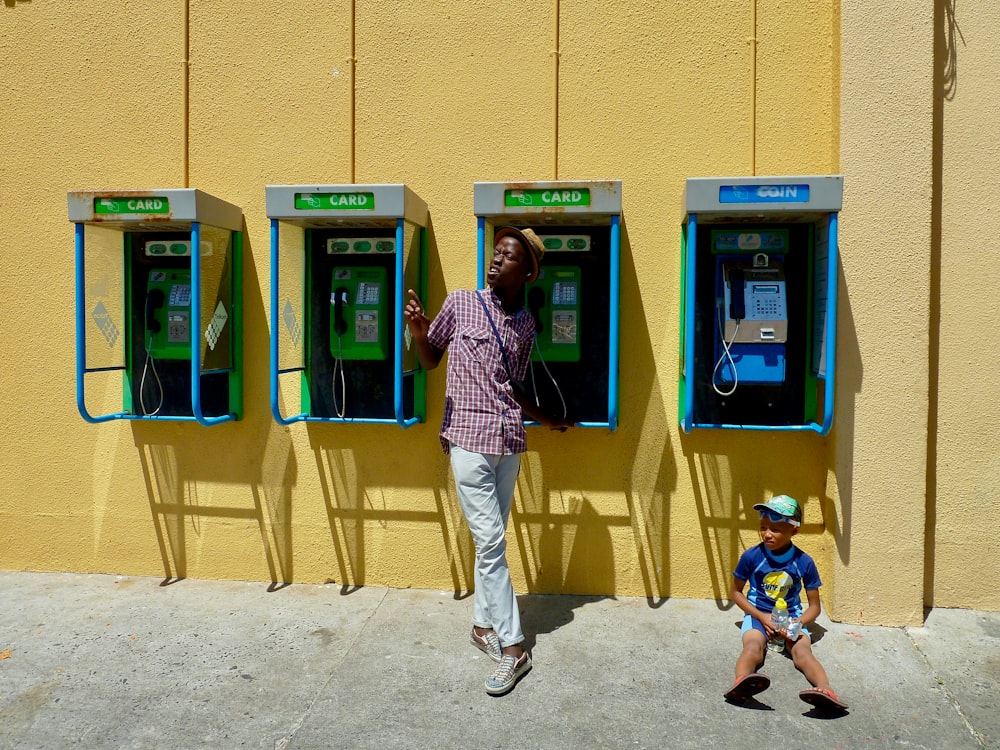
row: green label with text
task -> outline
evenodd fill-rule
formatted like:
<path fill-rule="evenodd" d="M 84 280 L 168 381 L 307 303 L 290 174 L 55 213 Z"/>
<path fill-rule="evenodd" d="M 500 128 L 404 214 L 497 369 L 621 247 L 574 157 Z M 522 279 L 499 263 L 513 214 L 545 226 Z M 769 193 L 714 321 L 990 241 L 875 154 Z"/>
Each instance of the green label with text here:
<path fill-rule="evenodd" d="M 567 206 L 589 206 L 591 197 L 589 188 L 567 188 L 563 189 L 509 189 L 504 192 L 504 202 L 506 207 L 544 207 Z"/>
<path fill-rule="evenodd" d="M 99 197 L 94 199 L 94 214 L 99 215 L 130 214 L 166 214 L 170 213 L 169 200 L 165 197 Z"/>
<path fill-rule="evenodd" d="M 373 210 L 375 206 L 375 197 L 373 192 L 348 192 L 346 193 L 296 193 L 294 197 L 294 209 L 299 210 Z"/>

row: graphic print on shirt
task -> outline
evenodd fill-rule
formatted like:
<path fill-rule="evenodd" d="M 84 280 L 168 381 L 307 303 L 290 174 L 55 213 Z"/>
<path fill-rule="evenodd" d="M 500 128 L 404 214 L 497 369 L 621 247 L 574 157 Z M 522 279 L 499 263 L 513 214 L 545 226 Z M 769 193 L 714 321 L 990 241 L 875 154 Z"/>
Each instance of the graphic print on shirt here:
<path fill-rule="evenodd" d="M 790 574 L 784 571 L 771 571 L 764 576 L 762 586 L 764 593 L 773 600 L 780 598 L 786 598 L 791 588 L 793 580 Z"/>

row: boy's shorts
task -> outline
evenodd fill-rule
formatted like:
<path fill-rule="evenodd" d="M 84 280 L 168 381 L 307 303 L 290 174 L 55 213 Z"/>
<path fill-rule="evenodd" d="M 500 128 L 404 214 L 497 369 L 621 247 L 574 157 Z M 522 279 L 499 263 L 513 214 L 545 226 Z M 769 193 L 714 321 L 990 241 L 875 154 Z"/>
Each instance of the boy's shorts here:
<path fill-rule="evenodd" d="M 746 614 L 743 621 L 741 629 L 741 636 L 751 630 L 758 630 L 766 639 L 767 634 L 762 623 L 758 620 L 750 615 Z M 806 627 L 802 627 L 800 633 L 810 638 L 811 643 L 811 635 Z"/>

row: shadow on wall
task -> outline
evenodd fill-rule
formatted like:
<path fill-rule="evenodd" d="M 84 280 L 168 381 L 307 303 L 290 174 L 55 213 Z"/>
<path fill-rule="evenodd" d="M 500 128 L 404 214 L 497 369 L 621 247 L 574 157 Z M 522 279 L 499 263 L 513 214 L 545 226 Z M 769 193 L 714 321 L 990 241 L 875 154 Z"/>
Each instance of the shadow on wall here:
<path fill-rule="evenodd" d="M 341 594 L 351 594 L 366 584 L 368 575 L 366 541 L 368 525 L 374 522 L 384 529 L 400 523 L 432 525 L 438 528 L 447 559 L 456 600 L 468 596 L 473 587 L 474 548 L 455 495 L 447 458 L 443 455 L 436 432 L 442 410 L 436 403 L 440 394 L 428 386 L 428 425 L 401 432 L 397 427 L 361 424 L 348 426 L 311 423 L 307 426 L 324 501 L 337 567 L 334 580 L 341 582 Z M 443 276 L 438 258 L 433 226 L 429 221 L 427 230 L 428 246 L 428 297 L 422 300 L 431 318 L 436 313 L 445 294 Z M 390 486 L 432 487 L 433 503 L 418 509 L 389 508 L 383 488 Z M 407 451 L 407 465 L 416 467 L 407 477 L 400 477 L 399 449 Z M 443 362 L 430 379 L 443 385 L 445 367 Z M 381 450 L 364 450 L 365 445 L 379 446 Z"/>
<path fill-rule="evenodd" d="M 827 459 L 827 471 L 837 484 L 836 498 L 827 491 L 821 496 L 824 526 L 831 531 L 841 563 L 846 566 L 850 563 L 853 495 L 853 481 L 856 399 L 862 388 L 863 366 L 854 318 L 844 272 L 841 267 L 839 285 L 836 403 L 834 425 L 828 440 Z"/>
<path fill-rule="evenodd" d="M 615 529 L 630 529 L 644 592 L 650 606 L 660 606 L 669 595 L 668 549 L 669 527 L 668 500 L 676 486 L 677 473 L 669 438 L 668 419 L 658 383 L 652 344 L 626 226 L 622 224 L 621 319 L 629 323 L 621 328 L 621 390 L 619 398 L 621 422 L 615 435 L 603 430 L 577 429 L 561 435 L 536 427 L 529 428 L 529 443 L 534 449 L 523 458 L 512 518 L 529 592 L 611 595 L 623 584 L 617 580 L 614 538 L 622 538 Z"/>
<path fill-rule="evenodd" d="M 670 500 L 676 492 L 679 473 L 671 440 L 671 415 L 676 426 L 676 411 L 664 403 L 652 343 L 652 335 L 639 284 L 627 228 L 622 224 L 622 319 L 630 322 L 622 331 L 622 351 L 630 353 L 622 363 L 622 382 L 621 411 L 623 415 L 632 415 L 625 431 L 628 474 L 624 483 L 634 542 L 647 601 L 651 607 L 661 606 L 670 596 L 669 556 L 670 520 Z M 652 318 L 661 320 L 666 317 L 677 325 L 676 316 L 659 312 Z M 677 332 L 675 328 L 667 339 L 677 341 Z M 679 267 L 675 278 L 680 278 Z M 663 337 L 662 329 L 656 336 Z"/>
<path fill-rule="evenodd" d="M 290 488 L 295 484 L 296 466 L 287 431 L 264 423 L 267 433 L 241 447 L 235 430 L 231 431 L 234 439 L 226 440 L 229 424 L 213 427 L 211 436 L 205 435 L 205 428 L 195 425 L 173 426 L 168 430 L 145 423 L 133 423 L 134 441 L 138 449 L 155 531 L 164 569 L 164 586 L 187 577 L 189 537 L 200 538 L 204 519 L 254 520 L 259 530 L 265 560 L 271 579 L 269 590 L 279 589 L 293 580 Z M 201 487 L 213 485 L 237 485 L 246 481 L 245 463 L 231 459 L 236 456 L 247 457 L 246 462 L 262 468 L 249 486 L 245 504 L 213 502 L 214 496 L 202 497 Z M 220 455 L 215 446 L 226 445 L 227 455 Z M 263 446 L 255 454 L 250 445 Z M 213 448 L 208 451 L 209 439 Z"/>
<path fill-rule="evenodd" d="M 544 489 L 540 459 L 537 454 L 524 454 L 511 519 L 529 593 L 612 594 L 615 589 L 614 557 L 609 527 L 629 525 L 628 517 L 598 513 L 589 501 L 572 492 L 550 492 Z M 513 550 L 509 548 L 507 556 L 512 556 Z"/>
<path fill-rule="evenodd" d="M 935 598 L 935 565 L 937 540 L 938 484 L 937 470 L 939 430 L 940 386 L 942 266 L 944 171 L 944 103 L 953 101 L 957 93 L 958 77 L 958 44 L 966 45 L 955 12 L 955 0 L 944 0 L 935 4 L 935 93 L 933 109 L 932 200 L 929 295 L 930 307 L 928 334 L 928 371 L 929 381 L 927 447 L 927 475 L 926 486 L 924 598 L 925 604 L 933 605 Z"/>
<path fill-rule="evenodd" d="M 335 434 L 317 425 L 309 425 L 335 552 L 342 595 L 351 594 L 366 585 L 366 525 L 375 522 L 384 528 L 397 524 L 429 524 L 438 527 L 456 600 L 468 598 L 474 589 L 475 550 L 456 493 L 448 459 L 442 453 L 437 438 L 413 449 L 426 457 L 420 463 L 428 472 L 418 480 L 434 487 L 432 507 L 414 510 L 388 508 L 384 494 L 371 488 L 377 477 L 391 476 L 398 466 L 398 459 L 389 451 L 357 451 L 357 439 L 366 431 L 380 428 L 364 425 L 353 426 L 351 436 L 338 435 L 344 442 L 334 445 L 331 441 Z M 577 501 L 571 509 L 572 521 L 563 522 L 583 530 L 576 535 L 567 562 L 567 577 L 563 581 L 562 523 L 552 521 L 557 517 L 547 512 L 532 513 L 523 506 L 533 494 L 526 488 L 531 482 L 526 453 L 511 518 L 531 593 L 567 590 L 613 590 L 614 579 L 610 541 L 607 532 L 601 533 L 602 525 L 607 524 L 586 501 Z M 531 648 L 537 634 L 550 632 L 573 620 L 573 609 L 593 600 L 570 596 L 547 599 L 544 606 L 522 600 L 523 619 Z M 572 570 L 582 576 L 595 569 L 607 572 L 600 579 L 572 580 Z M 615 517 L 609 522 L 626 525 L 629 520 Z M 509 560 L 517 554 L 513 545 L 508 546 Z"/>
<path fill-rule="evenodd" d="M 667 416 L 655 376 L 655 362 L 626 234 L 623 230 L 622 317 L 632 322 L 623 333 L 622 350 L 627 353 L 626 374 L 628 387 L 621 396 L 622 412 L 631 415 L 614 436 L 604 430 L 577 429 L 563 435 L 532 426 L 527 437 L 533 450 L 524 455 L 511 520 L 517 551 L 512 544 L 507 553 L 512 563 L 519 554 L 529 593 L 613 594 L 617 588 L 613 535 L 615 527 L 631 529 L 647 598 L 654 607 L 668 596 L 666 500 L 675 486 L 677 474 L 667 434 Z M 454 490 L 449 464 L 437 441 L 445 379 L 444 365 L 431 375 L 428 392 L 428 422 L 418 443 L 409 443 L 411 432 L 391 437 L 406 446 L 411 474 L 400 481 L 398 456 L 379 441 L 385 428 L 369 425 L 351 426 L 347 432 L 312 423 L 307 426 L 324 499 L 338 569 L 336 574 L 346 594 L 366 584 L 366 525 L 432 524 L 440 535 L 456 598 L 465 598 L 473 588 L 474 548 Z M 417 509 L 390 508 L 380 488 L 389 484 L 433 488 L 433 503 Z M 432 318 L 446 292 L 431 232 L 427 308 Z M 385 450 L 362 450 L 364 445 L 380 445 Z"/>
<path fill-rule="evenodd" d="M 936 23 L 938 34 L 936 55 L 937 59 L 936 68 L 938 72 L 938 100 L 952 101 L 957 91 L 958 75 L 958 40 L 962 41 L 963 47 L 965 42 L 955 14 L 955 0 L 944 0 L 936 4 Z"/>
<path fill-rule="evenodd" d="M 241 424 L 229 423 L 207 428 L 191 423 L 132 421 L 134 443 L 140 452 L 140 460 L 165 576 L 164 585 L 187 577 L 189 535 L 201 536 L 203 519 L 256 520 L 273 591 L 293 581 L 291 490 L 295 483 L 297 468 L 289 431 L 273 422 L 268 409 L 245 409 L 247 417 Z M 268 351 L 267 324 L 260 294 L 244 294 L 244 331 L 257 332 L 259 341 L 245 340 L 247 361 L 254 361 L 252 353 Z M 246 502 L 215 502 L 214 491 L 203 497 L 201 488 L 222 485 L 237 486 L 247 483 L 247 466 L 259 468 L 247 487 Z M 268 392 L 268 370 L 246 367 L 244 383 L 247 404 L 266 403 L 266 398 L 254 398 Z M 244 285 L 247 290 L 261 289 L 248 239 L 244 244 Z M 245 567 L 232 572 L 234 578 L 246 577 Z"/>
<path fill-rule="evenodd" d="M 398 486 L 399 456 L 392 450 L 358 450 L 358 442 L 372 444 L 387 427 L 368 425 L 351 426 L 349 434 L 331 432 L 323 426 L 311 424 L 308 427 L 323 496 L 343 594 L 352 593 L 366 584 L 366 527 L 373 522 L 385 529 L 397 524 L 428 524 L 438 527 L 443 544 L 449 552 L 451 574 L 457 599 L 472 588 L 471 566 L 474 554 L 452 491 L 447 498 L 440 490 L 434 490 L 434 504 L 426 509 L 389 508 L 383 486 Z M 433 476 L 424 476 L 428 486 L 448 486 L 447 465 L 436 440 L 416 447 L 409 453 L 426 454 L 426 459 L 419 462 Z M 453 542 L 457 545 L 457 551 L 449 551 Z M 463 582 L 462 571 L 468 571 Z"/>
<path fill-rule="evenodd" d="M 835 420 L 831 434 L 826 439 L 813 432 L 784 432 L 713 430 L 697 430 L 681 437 L 696 500 L 706 556 L 714 593 L 722 608 L 729 608 L 728 595 L 733 568 L 748 544 L 757 544 L 758 517 L 751 507 L 774 494 L 788 494 L 799 500 L 809 521 L 808 499 L 819 498 L 823 523 L 805 523 L 799 533 L 818 535 L 830 529 L 840 558 L 846 566 L 850 558 L 854 416 L 857 394 L 860 390 L 863 368 L 845 278 L 840 268 Z M 831 496 L 827 479 L 839 485 L 838 499 Z"/>
<path fill-rule="evenodd" d="M 696 430 L 681 437 L 694 492 L 708 570 L 714 594 L 721 610 L 731 608 L 728 596 L 734 570 L 741 553 L 758 542 L 758 515 L 752 507 L 775 494 L 788 494 L 798 499 L 808 520 L 808 498 L 823 497 L 826 472 L 824 438 L 812 432 L 760 432 L 754 431 Z M 824 524 L 803 523 L 800 535 L 823 534 Z"/>

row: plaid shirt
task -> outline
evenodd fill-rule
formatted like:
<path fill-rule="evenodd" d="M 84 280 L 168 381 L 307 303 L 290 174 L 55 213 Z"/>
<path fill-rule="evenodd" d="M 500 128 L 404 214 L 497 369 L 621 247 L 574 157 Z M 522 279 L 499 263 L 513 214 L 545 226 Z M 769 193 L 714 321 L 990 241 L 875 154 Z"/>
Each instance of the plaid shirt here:
<path fill-rule="evenodd" d="M 523 380 L 526 374 L 534 335 L 534 320 L 523 308 L 511 316 L 505 313 L 498 298 L 490 289 L 480 291 L 458 290 L 449 294 L 428 332 L 428 342 L 442 350 L 448 349 L 446 400 L 440 438 L 446 454 L 452 442 L 468 451 L 493 455 L 515 454 L 526 451 L 526 438 L 521 409 L 512 395 L 512 386 L 496 336 L 477 296 L 484 300 L 497 330 L 502 338 L 514 380 Z"/>

